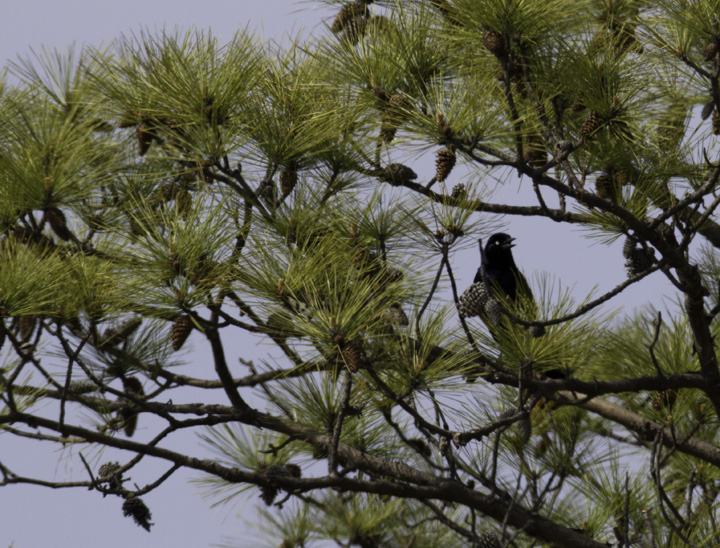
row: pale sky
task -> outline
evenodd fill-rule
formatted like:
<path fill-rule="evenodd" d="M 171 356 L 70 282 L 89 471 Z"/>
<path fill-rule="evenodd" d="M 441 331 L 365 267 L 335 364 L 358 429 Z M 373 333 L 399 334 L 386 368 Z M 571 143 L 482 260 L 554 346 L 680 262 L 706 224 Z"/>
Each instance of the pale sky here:
<path fill-rule="evenodd" d="M 40 487 L 11 486 L 0 489 L 0 548 L 93 548 L 206 547 L 234 539 L 234 546 L 256 546 L 247 537 L 247 525 L 235 517 L 230 506 L 212 510 L 194 486 L 185 481 L 191 474 L 179 474 L 158 490 L 143 497 L 152 512 L 155 525 L 149 534 L 121 514 L 121 499 L 79 489 L 53 490 Z M 267 38 L 281 38 L 284 33 L 304 28 L 306 33 L 323 31 L 323 23 L 332 13 L 324 3 L 286 0 L 193 0 L 126 0 L 122 2 L 99 0 L 4 0 L 0 29 L 0 58 L 4 63 L 20 54 L 25 55 L 44 46 L 64 51 L 71 45 L 107 43 L 122 33 L 130 33 L 144 27 L 155 29 L 181 27 L 211 28 L 216 37 L 227 40 L 237 30 L 248 26 Z M 580 231 L 544 219 L 507 219 L 506 231 L 517 237 L 516 262 L 533 283 L 534 277 L 544 273 L 559 280 L 580 300 L 597 285 L 600 290 L 609 290 L 625 279 L 621 243 L 608 247 L 586 239 Z M 60 481 L 72 476 L 76 479 L 84 478 L 82 470 L 68 470 L 68 460 L 39 442 L 21 441 L 16 437 L 0 436 L 0 459 L 9 464 L 26 462 L 46 466 L 45 479 Z M 636 307 L 652 301 L 659 308 L 664 304 L 659 295 L 671 295 L 671 288 L 659 273 L 652 280 L 626 292 L 615 306 Z M 474 246 L 453 259 L 461 291 L 471 283 L 479 258 Z M 493 201 L 516 200 L 519 190 L 526 203 L 535 198 L 527 193 L 528 181 L 509 183 Z M 198 443 L 193 435 L 182 440 L 192 451 Z M 197 360 L 208 364 L 198 340 Z M 245 508 L 243 516 L 251 516 L 256 497 Z M 165 471 L 166 465 L 153 466 L 153 473 Z M 142 485 L 147 478 L 138 478 L 137 482 Z"/>

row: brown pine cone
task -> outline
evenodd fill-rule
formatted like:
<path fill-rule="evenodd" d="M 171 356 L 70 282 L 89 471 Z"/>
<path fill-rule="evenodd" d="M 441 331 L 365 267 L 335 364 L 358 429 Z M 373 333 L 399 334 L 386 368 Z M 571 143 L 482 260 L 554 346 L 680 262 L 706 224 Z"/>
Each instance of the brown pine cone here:
<path fill-rule="evenodd" d="M 457 183 L 459 184 L 454 185 L 452 189 L 451 194 L 452 198 L 457 199 L 463 199 L 467 198 L 467 190 L 465 185 L 461 183 Z"/>
<path fill-rule="evenodd" d="M 133 497 L 126 499 L 123 504 L 122 508 L 124 516 L 128 517 L 132 517 L 136 524 L 149 531 L 153 524 L 150 522 L 151 516 L 151 512 L 142 500 L 138 497 Z"/>
<path fill-rule="evenodd" d="M 575 100 L 574 100 L 570 107 L 573 112 L 579 112 L 583 110 L 585 110 L 586 106 L 585 105 L 581 100 L 577 99 Z"/>
<path fill-rule="evenodd" d="M 438 151 L 436 155 L 436 179 L 439 183 L 445 181 L 456 164 L 456 156 L 454 152 L 447 148 L 445 148 Z"/>
<path fill-rule="evenodd" d="M 399 163 L 392 163 L 387 165 L 385 172 L 381 178 L 394 186 L 399 186 L 407 182 L 417 179 L 417 174 L 409 167 Z"/>
<path fill-rule="evenodd" d="M 628 259 L 625 264 L 628 276 L 634 276 L 652 267 L 655 262 L 654 249 L 645 249 L 641 247 L 637 247 L 632 250 Z"/>
<path fill-rule="evenodd" d="M 344 30 L 347 26 L 351 24 L 352 20 L 357 17 L 362 17 L 365 13 L 366 8 L 364 4 L 360 2 L 349 2 L 343 6 L 337 14 L 330 28 L 332 33 L 336 34 Z"/>
<path fill-rule="evenodd" d="M 180 350 L 188 338 L 192 331 L 193 325 L 191 318 L 187 315 L 178 315 L 174 321 L 171 330 L 171 341 L 173 350 L 176 351 Z"/>
<path fill-rule="evenodd" d="M 586 118 L 581 126 L 580 131 L 581 136 L 587 138 L 591 137 L 601 128 L 604 123 L 604 119 L 597 112 L 593 111 Z"/>
<path fill-rule="evenodd" d="M 136 131 L 136 135 L 138 144 L 138 152 L 140 156 L 144 156 L 147 152 L 154 138 L 154 135 L 150 125 L 146 122 L 141 122 L 137 127 Z"/>
<path fill-rule="evenodd" d="M 342 351 L 342 356 L 347 366 L 351 373 L 354 373 L 363 368 L 367 361 L 367 357 L 362 346 L 362 342 L 358 340 L 354 340 L 347 343 L 346 344 Z"/>
<path fill-rule="evenodd" d="M 486 30 L 483 36 L 483 43 L 487 50 L 497 57 L 499 58 L 504 57 L 507 53 L 505 40 L 502 34 L 496 30 Z"/>
<path fill-rule="evenodd" d="M 107 462 L 98 468 L 99 479 L 107 478 L 106 479 L 110 488 L 115 489 L 120 489 L 122 486 L 122 474 L 117 473 L 121 468 L 118 462 Z"/>
<path fill-rule="evenodd" d="M 289 195 L 295 187 L 297 183 L 298 179 L 298 174 L 296 169 L 289 168 L 282 171 L 280 175 L 280 181 L 281 195 L 283 198 Z"/>
<path fill-rule="evenodd" d="M 618 202 L 618 190 L 611 176 L 605 173 L 604 173 L 596 178 L 595 184 L 596 192 L 598 196 L 616 203 Z"/>
<path fill-rule="evenodd" d="M 712 36 L 711 40 L 705 48 L 703 52 L 703 60 L 708 62 L 714 59 L 720 49 L 720 42 L 718 38 Z"/>

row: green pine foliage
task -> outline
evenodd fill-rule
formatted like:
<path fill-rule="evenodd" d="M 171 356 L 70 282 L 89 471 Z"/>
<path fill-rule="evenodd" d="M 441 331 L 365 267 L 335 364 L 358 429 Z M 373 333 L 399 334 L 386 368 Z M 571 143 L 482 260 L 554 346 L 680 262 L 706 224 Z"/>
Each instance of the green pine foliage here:
<path fill-rule="evenodd" d="M 720 386 L 715 340 L 720 336 L 717 136 L 720 132 L 720 4 L 714 0 L 548 0 L 473 0 L 373 1 L 332 2 L 338 17 L 313 37 L 267 45 L 245 29 L 223 44 L 206 31 L 142 32 L 120 38 L 106 49 L 39 53 L 14 63 L 0 89 L 0 425 L 4 444 L 19 436 L 77 448 L 84 460 L 72 484 L 135 501 L 183 467 L 202 473 L 199 483 L 215 504 L 258 503 L 256 528 L 270 546 L 309 547 L 325 542 L 361 547 L 530 546 L 717 546 Z M 569 281 L 530 276 L 534 300 L 492 296 L 493 314 L 461 320 L 456 309 L 473 265 L 459 265 L 461 254 L 503 227 L 514 215 L 559 223 L 607 246 L 626 241 L 627 281 L 577 298 Z M 676 295 L 649 295 L 645 310 L 624 308 L 624 291 L 652 274 L 670 279 Z M 108 448 L 127 450 L 123 480 L 110 489 L 85 453 Z M 62 488 L 42 472 L 3 462 L 0 485 L 36 482 Z M 165 461 L 171 471 L 140 486 L 132 477 L 149 477 L 145 465 L 151 459 Z M 179 448 L 172 435 L 184 429 L 198 433 L 200 446 Z M 454 159 L 452 174 L 436 178 L 436 151 Z M 495 191 L 505 184 L 523 190 L 517 198 Z"/>

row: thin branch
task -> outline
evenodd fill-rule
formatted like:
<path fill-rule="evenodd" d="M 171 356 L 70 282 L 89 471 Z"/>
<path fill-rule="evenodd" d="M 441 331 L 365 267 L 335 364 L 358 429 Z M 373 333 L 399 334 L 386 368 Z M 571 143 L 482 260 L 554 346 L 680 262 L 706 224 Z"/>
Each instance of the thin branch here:
<path fill-rule="evenodd" d="M 655 354 L 654 349 L 659 339 L 660 331 L 662 324 L 662 314 L 659 310 L 657 316 L 653 323 L 654 327 L 655 327 L 652 341 L 646 346 L 650 354 L 651 360 L 659 376 L 663 375 Z"/>
<path fill-rule="evenodd" d="M 430 303 L 435 292 L 438 286 L 441 275 L 443 270 L 444 262 L 441 262 L 438 268 L 433 284 L 427 297 L 419 311 L 416 317 L 415 324 L 415 336 L 419 338 L 419 326 L 422 316 Z"/>
<path fill-rule="evenodd" d="M 421 499 L 419 502 L 429 508 L 435 515 L 437 520 L 463 537 L 469 540 L 479 546 L 481 541 L 473 531 L 465 529 L 446 516 L 434 503 L 429 500 L 425 500 Z"/>
<path fill-rule="evenodd" d="M 328 471 L 331 476 L 337 475 L 337 452 L 344 419 L 350 404 L 350 399 L 352 387 L 352 373 L 346 370 L 342 390 L 342 399 L 338 411 L 332 433 L 332 438 L 328 455 Z"/>

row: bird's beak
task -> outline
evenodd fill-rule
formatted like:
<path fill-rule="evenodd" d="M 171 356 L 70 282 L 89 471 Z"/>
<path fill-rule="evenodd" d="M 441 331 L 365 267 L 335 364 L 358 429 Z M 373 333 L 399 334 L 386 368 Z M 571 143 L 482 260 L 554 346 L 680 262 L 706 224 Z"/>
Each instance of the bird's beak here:
<path fill-rule="evenodd" d="M 504 244 L 503 245 L 504 248 L 511 249 L 513 246 L 514 248 L 516 244 L 512 243 L 514 242 L 516 238 L 512 238 L 509 240 Z"/>

